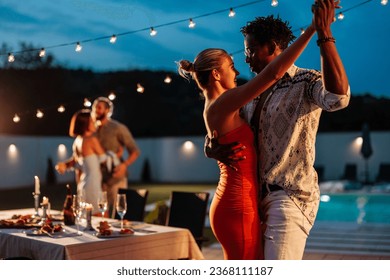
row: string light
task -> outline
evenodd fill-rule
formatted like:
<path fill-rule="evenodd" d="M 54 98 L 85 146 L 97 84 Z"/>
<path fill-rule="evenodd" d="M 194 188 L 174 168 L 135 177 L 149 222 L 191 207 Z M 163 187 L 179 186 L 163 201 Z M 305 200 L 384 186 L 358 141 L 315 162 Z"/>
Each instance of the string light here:
<path fill-rule="evenodd" d="M 39 57 L 44 57 L 46 54 L 45 48 L 41 48 L 41 50 L 39 52 Z"/>
<path fill-rule="evenodd" d="M 305 33 L 305 29 L 304 28 L 300 28 L 300 33 L 301 35 Z"/>
<path fill-rule="evenodd" d="M 143 29 L 133 31 L 125 32 L 116 35 L 100 37 L 98 38 L 85 40 L 80 42 L 86 42 L 95 41 L 103 39 L 109 39 L 112 44 L 116 42 L 118 36 L 121 36 L 147 30 L 148 29 L 143 28 Z M 192 18 L 197 18 L 206 17 L 211 15 L 220 13 L 229 10 L 229 17 L 234 17 L 236 13 L 232 6 L 232 8 L 216 11 L 190 18 L 189 27 L 193 28 L 196 25 Z M 353 7 L 343 10 L 344 13 L 354 9 L 367 3 L 372 2 L 372 0 L 368 0 L 355 5 Z M 161 27 L 176 24 L 176 23 L 188 21 L 188 18 L 183 20 L 178 20 L 176 21 L 158 25 L 157 27 Z M 261 0 L 257 1 L 254 1 L 237 6 L 233 7 L 238 8 L 255 4 L 256 3 L 263 2 L 266 0 Z M 8 53 L 8 60 L 10 63 L 15 61 L 15 57 L 12 53 Z M 142 93 L 144 92 L 144 88 L 141 84 L 137 84 L 137 92 Z M 80 52 L 82 49 L 81 43 L 77 42 L 76 46 L 75 51 Z M 150 29 L 150 35 L 154 36 L 158 33 L 152 26 Z M 70 43 L 66 44 L 62 44 L 49 47 L 51 48 L 61 47 L 63 46 L 72 45 L 75 43 Z M 91 106 L 91 102 L 85 98 L 84 101 L 84 106 L 89 107 Z M 37 110 L 36 116 L 42 119 L 43 115 L 43 111 Z M 20 118 L 18 114 L 15 114 L 13 118 L 14 122 L 19 122 Z M 39 52 L 39 56 L 42 57 L 46 54 L 44 47 Z M 61 105 L 57 108 L 58 112 L 62 112 L 65 111 L 65 107 Z M 270 4 L 274 7 L 278 5 L 278 0 L 273 0 Z M 171 79 L 168 75 L 164 80 L 165 83 L 171 83 Z M 384 6 L 388 4 L 388 0 L 381 0 L 381 4 Z M 344 17 L 344 14 L 341 11 L 338 16 L 341 21 Z M 243 50 L 239 50 L 230 54 L 233 60 L 233 54 L 243 52 Z M 35 50 L 26 50 L 24 51 L 17 51 L 17 53 L 20 53 L 32 51 L 37 51 Z M 115 100 L 115 94 L 110 92 L 109 99 L 111 95 Z M 301 34 L 304 34 L 304 29 L 300 27 Z M 6 55 L 1 53 L 0 53 L 0 56 Z M 191 22 L 193 23 L 193 27 L 192 26 Z"/>
<path fill-rule="evenodd" d="M 230 17 L 234 17 L 236 13 L 235 12 L 232 7 L 231 9 L 230 7 L 230 10 L 228 16 Z"/>
<path fill-rule="evenodd" d="M 13 118 L 13 122 L 18 123 L 20 120 L 20 118 L 16 113 Z"/>
<path fill-rule="evenodd" d="M 164 81 L 166 84 L 170 84 L 172 80 L 170 76 L 168 75 L 167 75 L 164 80 Z"/>
<path fill-rule="evenodd" d="M 65 112 L 65 107 L 62 105 L 60 105 L 57 109 L 58 112 L 61 113 Z"/>
<path fill-rule="evenodd" d="M 150 36 L 154 36 L 157 35 L 157 31 L 152 27 L 150 29 Z"/>
<path fill-rule="evenodd" d="M 110 39 L 110 43 L 112 44 L 116 43 L 117 39 L 116 35 L 112 35 Z"/>
<path fill-rule="evenodd" d="M 38 109 L 36 113 L 36 117 L 39 118 L 43 118 L 44 115 L 42 111 Z"/>
<path fill-rule="evenodd" d="M 144 93 L 144 89 L 145 90 L 143 86 L 139 83 L 137 83 L 137 92 L 140 93 Z"/>
<path fill-rule="evenodd" d="M 8 56 L 8 62 L 11 63 L 15 61 L 15 56 L 11 53 L 9 53 Z"/>
<path fill-rule="evenodd" d="M 88 98 L 84 98 L 84 102 L 83 103 L 84 107 L 91 107 L 92 103 L 91 102 Z"/>
<path fill-rule="evenodd" d="M 112 101 L 116 99 L 116 96 L 114 92 L 110 92 L 110 94 L 108 96 L 109 100 L 110 100 Z"/>
<path fill-rule="evenodd" d="M 194 28 L 196 24 L 192 19 L 189 19 L 189 23 L 188 27 L 190 28 Z"/>
<path fill-rule="evenodd" d="M 75 49 L 76 52 L 81 52 L 82 48 L 81 44 L 79 43 L 81 42 L 77 42 Z"/>
<path fill-rule="evenodd" d="M 115 41 L 117 37 L 132 34 L 146 30 L 143 27 L 142 29 L 125 32 L 118 34 L 110 36 L 103 36 L 96 38 L 92 39 L 88 39 L 77 43 L 79 46 L 76 51 L 81 51 L 81 47 L 80 43 L 87 42 L 96 41 L 109 38 L 111 43 L 111 39 Z M 215 11 L 193 17 L 192 19 L 196 18 L 207 17 L 216 14 L 222 13 L 228 10 L 229 12 L 229 17 L 235 16 L 235 12 L 232 6 L 232 8 Z M 235 9 L 253 5 L 261 2 L 265 2 L 266 0 L 257 0 L 250 2 L 235 6 Z M 182 22 L 187 21 L 187 19 L 182 20 L 178 20 L 158 25 L 157 27 L 160 27 L 172 25 Z M 367 0 L 355 5 L 349 9 L 343 10 L 344 13 L 350 10 L 357 8 L 357 7 L 368 3 L 374 0 Z M 56 48 L 75 44 L 73 43 L 62 43 L 63 44 L 54 45 L 49 48 Z M 152 28 L 151 29 L 151 36 L 157 35 L 157 31 Z M 278 5 L 278 0 L 272 0 L 271 5 L 274 6 Z M 387 5 L 388 0 L 381 0 L 381 5 Z M 22 51 L 17 51 L 17 53 L 28 52 L 35 50 L 20 50 Z M 0 56 L 6 55 L 6 53 L 0 53 Z"/>

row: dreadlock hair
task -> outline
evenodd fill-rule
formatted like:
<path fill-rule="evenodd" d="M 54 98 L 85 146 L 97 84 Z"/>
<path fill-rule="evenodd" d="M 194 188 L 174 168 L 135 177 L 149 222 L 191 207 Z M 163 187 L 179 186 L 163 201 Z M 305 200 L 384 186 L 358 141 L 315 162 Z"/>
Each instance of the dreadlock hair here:
<path fill-rule="evenodd" d="M 252 35 L 255 39 L 260 45 L 264 45 L 268 44 L 270 52 L 270 54 L 274 52 L 275 48 L 275 44 L 279 46 L 279 48 L 283 50 L 287 48 L 290 42 L 292 42 L 296 38 L 293 34 L 289 25 L 289 21 L 282 21 L 278 15 L 275 19 L 273 15 L 265 17 L 256 17 L 255 20 L 248 22 L 245 26 L 241 27 L 240 31 L 244 36 L 248 35 Z"/>

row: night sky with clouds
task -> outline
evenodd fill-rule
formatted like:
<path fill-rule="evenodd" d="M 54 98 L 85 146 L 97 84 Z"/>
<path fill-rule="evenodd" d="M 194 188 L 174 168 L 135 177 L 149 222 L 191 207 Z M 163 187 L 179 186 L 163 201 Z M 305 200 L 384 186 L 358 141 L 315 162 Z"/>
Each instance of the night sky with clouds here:
<path fill-rule="evenodd" d="M 298 37 L 300 33 L 300 28 L 305 27 L 311 22 L 311 5 L 314 0 L 280 0 L 276 7 L 271 7 L 271 0 L 257 1 L 246 0 L 232 1 L 214 1 L 194 0 L 188 1 L 166 0 L 141 0 L 131 1 L 109 0 L 41 0 L 29 1 L 1 0 L 0 5 L 0 40 L 12 48 L 8 51 L 17 52 L 20 42 L 32 43 L 35 47 L 44 47 L 62 64 L 71 68 L 81 67 L 97 71 L 140 69 L 176 71 L 175 61 L 185 58 L 192 60 L 200 50 L 211 47 L 225 48 L 229 53 L 234 53 L 234 62 L 242 77 L 247 79 L 253 76 L 244 61 L 243 46 L 243 37 L 239 30 L 244 24 L 257 16 L 278 15 L 289 22 Z M 382 5 L 380 0 L 342 0 L 341 4 L 345 19 L 334 22 L 332 29 L 338 49 L 349 77 L 352 93 L 357 94 L 371 93 L 376 96 L 390 98 L 390 87 L 388 83 L 390 60 L 389 44 L 390 28 L 390 4 Z M 319 51 L 314 38 L 305 51 L 296 63 L 299 67 L 320 69 Z M 73 42 L 89 40 L 82 44 L 83 48 L 80 53 L 75 52 Z M 107 38 L 103 39 L 98 38 L 126 33 L 118 36 L 116 44 L 111 44 Z M 156 27 L 158 34 L 152 38 L 149 34 L 149 27 Z M 192 17 L 197 25 L 192 29 L 188 28 L 188 21 Z M 228 17 L 229 7 L 234 7 L 235 17 Z"/>

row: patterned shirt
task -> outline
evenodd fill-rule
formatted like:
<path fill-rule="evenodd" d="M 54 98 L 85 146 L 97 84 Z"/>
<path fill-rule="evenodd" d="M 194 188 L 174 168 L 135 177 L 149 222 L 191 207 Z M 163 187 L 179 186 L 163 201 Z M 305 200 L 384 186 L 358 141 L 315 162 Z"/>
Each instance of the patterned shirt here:
<path fill-rule="evenodd" d="M 321 73 L 315 70 L 298 68 L 294 64 L 287 72 L 282 79 L 275 84 L 266 100 L 260 113 L 260 119 L 258 133 L 258 142 L 259 176 L 261 184 L 265 183 L 278 185 L 282 187 L 299 208 L 311 224 L 313 224 L 319 207 L 320 195 L 317 174 L 314 168 L 316 135 L 322 110 L 329 111 L 335 111 L 347 107 L 350 99 L 350 88 L 346 95 L 337 95 L 326 90 L 323 85 Z M 245 106 L 242 111 L 245 119 L 250 122 L 260 97 L 257 97 Z"/>

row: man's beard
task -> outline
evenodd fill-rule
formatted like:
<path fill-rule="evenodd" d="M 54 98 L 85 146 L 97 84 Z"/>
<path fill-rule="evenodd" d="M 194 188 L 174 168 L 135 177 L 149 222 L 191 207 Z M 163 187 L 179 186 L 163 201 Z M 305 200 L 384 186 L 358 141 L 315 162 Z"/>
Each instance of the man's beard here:
<path fill-rule="evenodd" d="M 102 113 L 104 114 L 96 115 L 95 116 L 96 120 L 100 121 L 106 118 L 106 114 Z"/>

